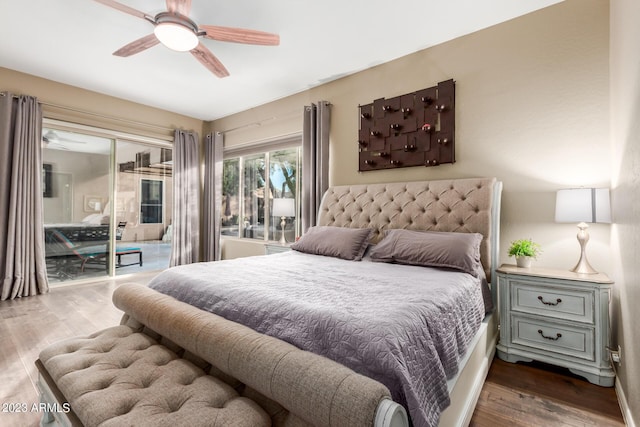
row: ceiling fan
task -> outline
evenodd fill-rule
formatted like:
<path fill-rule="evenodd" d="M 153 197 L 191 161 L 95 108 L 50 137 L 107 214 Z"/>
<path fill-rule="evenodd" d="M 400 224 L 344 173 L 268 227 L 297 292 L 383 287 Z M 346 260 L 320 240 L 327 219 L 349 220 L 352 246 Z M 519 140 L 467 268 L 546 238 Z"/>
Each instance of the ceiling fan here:
<path fill-rule="evenodd" d="M 143 19 L 154 25 L 154 33 L 141 38 L 130 43 L 115 51 L 113 55 L 127 57 L 138 53 L 161 43 L 171 49 L 179 51 L 190 51 L 193 56 L 215 75 L 222 78 L 228 76 L 229 72 L 213 53 L 199 41 L 199 36 L 220 41 L 260 45 L 279 45 L 280 40 L 278 35 L 255 30 L 207 25 L 198 26 L 195 22 L 188 18 L 191 8 L 191 0 L 166 0 L 167 11 L 152 16 L 113 0 L 94 0 L 100 3 L 118 10 Z"/>
<path fill-rule="evenodd" d="M 65 150 L 70 150 L 66 145 L 67 143 L 78 144 L 86 144 L 86 141 L 82 141 L 68 138 L 61 137 L 58 133 L 50 129 L 49 130 L 43 129 L 42 141 L 47 148 L 55 148 Z"/>

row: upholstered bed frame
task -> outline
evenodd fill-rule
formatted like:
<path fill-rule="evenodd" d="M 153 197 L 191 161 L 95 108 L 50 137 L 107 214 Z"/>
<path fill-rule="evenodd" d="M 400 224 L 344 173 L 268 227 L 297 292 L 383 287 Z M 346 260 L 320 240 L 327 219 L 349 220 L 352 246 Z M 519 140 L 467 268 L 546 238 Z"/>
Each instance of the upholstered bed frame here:
<path fill-rule="evenodd" d="M 114 293 L 114 303 L 125 311 L 122 325 L 90 336 L 57 343 L 43 350 L 37 363 L 41 373 L 41 392 L 44 402 L 65 402 L 58 389 L 63 376 L 69 390 L 82 386 L 73 382 L 74 363 L 80 371 L 86 369 L 106 348 L 123 348 L 123 360 L 111 361 L 119 365 L 133 366 L 125 343 L 131 341 L 135 349 L 147 349 L 152 341 L 158 343 L 162 352 L 189 355 L 189 359 L 204 361 L 213 370 L 231 377 L 223 381 L 232 383 L 238 380 L 289 410 L 292 415 L 311 425 L 372 425 L 360 417 L 357 424 L 348 421 L 317 424 L 318 416 L 346 420 L 358 411 L 364 411 L 375 426 L 406 426 L 406 417 L 402 408 L 388 398 L 388 391 L 380 390 L 376 381 L 364 378 L 329 360 L 297 349 L 274 338 L 265 336 L 210 313 L 205 312 L 138 285 L 124 285 Z M 494 276 L 498 249 L 501 183 L 492 178 L 472 179 L 331 187 L 324 196 L 319 213 L 319 224 L 353 228 L 372 227 L 376 229 L 375 242 L 385 230 L 394 228 L 481 233 L 484 237 L 481 247 L 481 258 L 489 282 Z M 441 415 L 440 426 L 455 426 L 468 424 L 492 359 L 497 338 L 497 315 L 487 315 L 462 362 L 459 374 L 447 383 L 451 396 L 451 406 Z M 338 402 L 332 397 L 349 391 L 340 389 L 342 382 L 315 375 L 307 379 L 314 393 L 292 396 L 300 376 L 294 370 L 304 366 L 341 371 L 341 375 L 357 380 L 360 398 L 365 403 L 364 389 L 368 390 L 365 404 Z M 277 379 L 282 383 L 281 392 L 272 390 L 274 368 L 254 370 L 255 362 L 246 356 L 265 353 L 259 365 L 267 365 L 288 355 L 292 361 L 292 370 L 285 369 Z M 142 385 L 148 381 L 142 372 L 137 372 Z M 233 334 L 239 334 L 239 344 L 235 344 Z M 132 409 L 128 406 L 120 409 L 123 414 Z M 186 364 L 178 361 L 177 365 L 189 370 Z M 84 351 L 90 355 L 89 359 L 80 357 Z M 211 336 L 210 340 L 203 342 L 199 338 Z M 47 414 L 43 420 L 53 418 L 53 414 Z M 79 390 L 79 396 L 87 395 L 86 391 Z M 107 387 L 114 381 L 105 379 Z M 223 347 L 217 347 L 217 342 L 224 342 Z M 261 414 L 259 406 L 253 413 Z M 273 425 L 280 425 L 273 417 Z"/>
<path fill-rule="evenodd" d="M 480 250 L 482 263 L 489 283 L 494 282 L 498 259 L 502 183 L 493 178 L 470 178 L 463 179 L 338 186 L 330 187 L 323 197 L 319 213 L 318 224 L 354 228 L 370 227 L 376 229 L 373 242 L 379 241 L 386 229 L 403 229 L 454 232 L 471 232 L 483 234 Z M 470 348 L 462 362 L 459 374 L 447 382 L 452 404 L 441 414 L 440 426 L 453 426 L 468 425 L 495 352 L 498 335 L 498 314 L 494 312 L 486 317 Z M 495 307 L 497 307 L 497 287 L 492 283 L 491 292 Z"/>
<path fill-rule="evenodd" d="M 484 236 L 480 247 L 481 259 L 488 281 L 491 282 L 495 271 L 499 239 L 499 226 L 501 183 L 494 178 L 473 178 L 448 180 L 341 186 L 330 187 L 323 198 L 319 212 L 318 225 L 358 228 L 370 227 L 376 230 L 372 242 L 377 243 L 386 229 L 400 229 L 479 233 Z"/>

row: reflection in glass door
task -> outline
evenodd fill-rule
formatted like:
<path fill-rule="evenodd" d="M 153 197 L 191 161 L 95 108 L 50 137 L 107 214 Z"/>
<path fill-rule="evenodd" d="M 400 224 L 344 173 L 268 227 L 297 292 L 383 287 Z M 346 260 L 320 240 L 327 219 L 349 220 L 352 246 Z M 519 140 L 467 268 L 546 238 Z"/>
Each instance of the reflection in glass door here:
<path fill-rule="evenodd" d="M 43 193 L 45 246 L 48 278 L 52 285 L 67 281 L 93 279 L 167 268 L 169 264 L 171 237 L 172 189 L 172 152 L 170 148 L 150 145 L 59 129 L 43 128 Z"/>
<path fill-rule="evenodd" d="M 43 149 L 43 209 L 44 213 L 45 253 L 48 277 L 51 284 L 64 281 L 108 276 L 110 267 L 109 246 L 111 225 L 108 208 L 110 199 L 110 163 L 112 144 L 111 139 L 55 129 L 44 128 L 42 137 Z"/>
<path fill-rule="evenodd" d="M 168 148 L 118 140 L 116 147 L 116 187 L 114 216 L 115 214 L 116 234 L 115 271 L 116 275 L 133 273 L 145 270 L 158 270 L 168 268 L 171 248 L 172 228 L 171 224 L 172 202 L 172 150 Z"/>

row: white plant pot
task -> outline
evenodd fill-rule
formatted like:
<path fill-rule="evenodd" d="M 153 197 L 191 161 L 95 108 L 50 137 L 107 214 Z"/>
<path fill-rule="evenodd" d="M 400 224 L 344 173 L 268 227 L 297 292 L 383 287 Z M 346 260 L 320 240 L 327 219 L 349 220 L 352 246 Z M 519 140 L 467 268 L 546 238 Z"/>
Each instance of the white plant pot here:
<path fill-rule="evenodd" d="M 524 256 L 522 257 L 516 257 L 516 263 L 518 267 L 523 268 L 530 268 L 531 266 L 532 258 L 530 257 Z"/>

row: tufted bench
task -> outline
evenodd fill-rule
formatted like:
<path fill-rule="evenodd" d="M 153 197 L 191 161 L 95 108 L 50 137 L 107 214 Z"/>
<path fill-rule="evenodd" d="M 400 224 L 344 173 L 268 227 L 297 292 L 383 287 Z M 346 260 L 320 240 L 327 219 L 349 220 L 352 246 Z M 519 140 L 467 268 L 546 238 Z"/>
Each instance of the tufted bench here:
<path fill-rule="evenodd" d="M 53 345 L 41 352 L 39 367 L 43 367 L 69 402 L 76 416 L 87 426 L 127 426 L 154 425 L 226 426 L 231 425 L 256 427 L 272 425 L 268 415 L 252 400 L 242 397 L 231 386 L 217 378 L 207 374 L 201 369 L 146 334 L 125 325 L 121 325 L 101 331 L 87 337 L 68 340 Z"/>
<path fill-rule="evenodd" d="M 381 384 L 330 360 L 302 350 L 284 342 L 183 303 L 141 285 L 125 284 L 115 289 L 113 303 L 125 312 L 121 325 L 103 330 L 89 336 L 61 341 L 42 350 L 36 364 L 40 372 L 39 385 L 41 399 L 51 410 L 43 416 L 42 425 L 129 426 L 298 426 L 403 426 L 408 424 L 405 410 L 390 399 L 388 389 Z"/>

